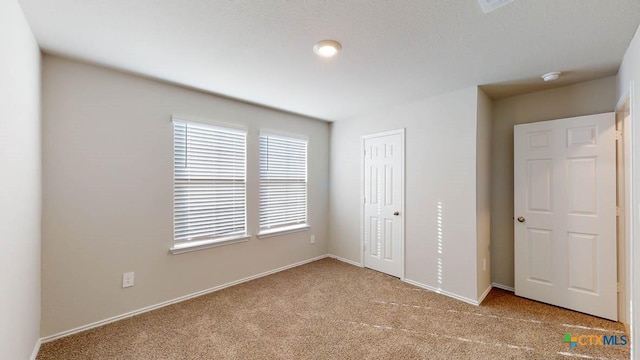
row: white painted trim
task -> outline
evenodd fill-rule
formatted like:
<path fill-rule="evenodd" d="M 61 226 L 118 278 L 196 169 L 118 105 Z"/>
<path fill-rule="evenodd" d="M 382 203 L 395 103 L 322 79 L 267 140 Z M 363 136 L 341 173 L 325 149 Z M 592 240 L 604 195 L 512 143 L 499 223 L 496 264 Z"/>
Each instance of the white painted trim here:
<path fill-rule="evenodd" d="M 196 241 L 180 243 L 176 244 L 168 250 L 174 255 L 181 254 L 189 252 L 201 250 L 209 248 L 222 246 L 244 242 L 250 241 L 251 235 L 242 235 L 240 236 L 235 236 L 227 238 L 216 239 Z"/>
<path fill-rule="evenodd" d="M 618 227 L 617 242 L 618 246 L 617 250 L 618 254 L 622 251 L 624 261 L 623 276 L 622 280 L 618 275 L 618 281 L 622 286 L 622 291 L 617 294 L 622 297 L 622 306 L 618 315 L 619 321 L 623 323 L 629 330 L 629 324 L 631 320 L 630 310 L 631 288 L 631 275 L 632 253 L 631 249 L 632 235 L 631 236 L 633 206 L 631 197 L 633 181 L 632 172 L 632 149 L 631 103 L 630 90 L 625 93 L 627 95 L 620 98 L 616 107 L 616 129 L 620 121 L 622 133 L 622 156 L 623 160 L 622 169 L 622 178 L 618 177 L 617 182 L 618 186 L 622 185 L 621 189 L 622 205 L 623 205 L 622 212 L 617 220 L 618 224 L 622 223 L 622 227 Z M 618 116 L 628 114 L 628 118 L 626 115 L 620 120 Z M 620 168 L 618 167 L 618 175 L 620 175 Z"/>
<path fill-rule="evenodd" d="M 87 330 L 101 326 L 120 320 L 131 317 L 177 303 L 204 295 L 246 282 L 270 275 L 309 263 L 326 258 L 327 254 L 305 260 L 268 271 L 224 284 L 187 295 L 129 312 L 72 329 L 48 336 L 40 339 L 41 344 L 78 333 Z"/>
<path fill-rule="evenodd" d="M 405 281 L 405 260 L 406 256 L 405 251 L 406 214 L 405 207 L 406 169 L 406 127 L 398 129 L 375 133 L 361 136 L 360 147 L 361 152 L 360 181 L 361 206 L 360 225 L 360 262 L 364 268 L 365 258 L 364 219 L 365 215 L 364 202 L 365 163 L 364 158 L 365 146 L 365 141 L 368 139 L 400 134 L 401 138 L 401 160 L 400 158 L 402 180 L 401 181 L 400 211 L 401 217 L 401 242 L 400 247 L 401 265 L 400 280 Z"/>
<path fill-rule="evenodd" d="M 492 284 L 491 284 L 493 288 L 496 288 L 501 289 L 507 291 L 514 292 L 515 294 L 515 289 L 514 287 L 501 284 L 493 282 Z"/>
<path fill-rule="evenodd" d="M 626 194 L 627 199 L 631 201 L 630 214 L 631 221 L 630 228 L 631 232 L 630 243 L 630 282 L 631 289 L 628 290 L 631 296 L 630 306 L 631 354 L 632 359 L 640 357 L 640 349 L 638 349 L 640 342 L 640 287 L 639 285 L 640 279 L 640 245 L 638 242 L 638 235 L 640 227 L 640 199 L 638 193 L 640 190 L 638 187 L 640 180 L 640 164 L 638 164 L 638 151 L 640 147 L 640 117 L 636 114 L 639 104 L 636 105 L 635 82 L 631 79 L 629 89 L 630 126 L 631 136 L 631 179 L 630 194 Z"/>
<path fill-rule="evenodd" d="M 401 187 L 401 225 L 401 248 L 402 264 L 400 280 L 404 281 L 405 277 L 405 271 L 406 265 L 405 260 L 406 256 L 405 249 L 406 217 L 406 201 L 405 197 L 406 181 L 406 127 L 398 130 L 401 134 L 401 150 L 402 148 L 401 157 L 402 176 Z"/>
<path fill-rule="evenodd" d="M 38 339 L 35 344 L 34 348 L 30 357 L 30 360 L 36 360 L 42 341 L 41 339 Z"/>
<path fill-rule="evenodd" d="M 306 224 L 302 224 L 300 225 L 296 225 L 277 228 L 276 229 L 264 230 L 256 235 L 259 240 L 260 239 L 268 238 L 297 232 L 306 231 L 310 229 L 310 225 Z"/>
<path fill-rule="evenodd" d="M 280 138 L 284 137 L 287 138 L 292 138 L 298 140 L 309 142 L 309 136 L 300 134 L 292 133 L 284 131 L 267 129 L 262 129 L 262 127 L 259 131 L 259 136 L 274 136 Z"/>
<path fill-rule="evenodd" d="M 441 294 L 466 303 L 477 306 L 480 304 L 478 301 L 471 299 L 440 289 L 435 288 L 415 281 L 408 279 L 403 279 L 404 282 L 436 293 Z"/>
<path fill-rule="evenodd" d="M 405 128 L 401 128 L 399 129 L 391 130 L 387 131 L 364 135 L 362 137 L 363 140 L 366 139 L 389 136 L 390 135 L 401 134 L 399 133 L 404 134 L 405 132 Z"/>
<path fill-rule="evenodd" d="M 365 180 L 365 158 L 366 154 L 365 143 L 365 138 L 361 136 L 360 145 L 360 153 L 359 155 L 361 164 L 360 165 L 360 200 L 360 209 L 361 213 L 359 217 L 360 222 L 359 233 L 359 239 L 360 249 L 359 254 L 360 258 L 360 262 L 364 268 L 365 260 L 364 256 L 365 250 L 364 228 L 365 224 L 364 220 L 365 214 Z"/>
<path fill-rule="evenodd" d="M 206 126 L 223 130 L 227 131 L 229 130 L 244 134 L 248 136 L 248 127 L 246 126 L 233 123 L 227 123 L 205 118 L 187 115 L 173 114 L 171 117 L 171 122 L 173 123 L 178 122 L 196 125 L 197 126 Z"/>
<path fill-rule="evenodd" d="M 361 263 L 337 256 L 336 255 L 328 254 L 328 257 L 345 263 L 355 266 L 363 268 L 364 267 L 362 263 Z"/>
<path fill-rule="evenodd" d="M 487 289 L 484 292 L 479 298 L 477 302 L 479 306 L 484 300 L 488 294 L 489 294 L 493 287 L 490 284 Z"/>

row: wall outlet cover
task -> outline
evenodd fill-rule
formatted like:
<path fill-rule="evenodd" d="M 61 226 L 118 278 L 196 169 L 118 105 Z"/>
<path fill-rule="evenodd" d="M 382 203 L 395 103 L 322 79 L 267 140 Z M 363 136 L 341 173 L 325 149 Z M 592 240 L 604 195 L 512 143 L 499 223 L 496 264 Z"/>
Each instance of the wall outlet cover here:
<path fill-rule="evenodd" d="M 125 272 L 127 273 L 123 273 L 122 280 L 122 287 L 125 288 L 129 287 L 134 286 L 134 272 Z"/>

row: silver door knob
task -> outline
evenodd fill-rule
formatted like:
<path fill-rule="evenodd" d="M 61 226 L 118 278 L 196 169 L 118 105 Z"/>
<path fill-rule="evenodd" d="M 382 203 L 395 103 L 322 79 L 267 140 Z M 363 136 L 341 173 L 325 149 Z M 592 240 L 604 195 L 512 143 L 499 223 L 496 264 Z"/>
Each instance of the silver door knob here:
<path fill-rule="evenodd" d="M 523 223 L 527 220 L 523 217 L 521 216 L 517 218 L 517 221 L 521 223 Z"/>
<path fill-rule="evenodd" d="M 397 211 L 392 214 L 395 216 L 399 216 L 400 213 Z"/>

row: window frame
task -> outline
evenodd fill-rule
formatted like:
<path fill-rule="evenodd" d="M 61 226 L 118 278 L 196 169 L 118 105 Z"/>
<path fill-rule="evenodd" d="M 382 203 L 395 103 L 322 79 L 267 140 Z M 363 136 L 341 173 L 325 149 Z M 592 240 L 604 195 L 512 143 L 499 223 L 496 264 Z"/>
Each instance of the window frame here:
<path fill-rule="evenodd" d="M 248 137 L 248 131 L 246 128 L 225 124 L 213 123 L 205 120 L 199 121 L 193 121 L 187 118 L 173 115 L 171 120 L 173 131 L 173 237 L 173 246 L 169 249 L 172 254 L 178 254 L 208 248 L 248 241 L 251 237 L 248 232 L 247 161 Z M 179 191 L 178 181 L 181 180 L 178 175 L 178 169 L 177 128 L 180 124 L 185 126 L 185 162 L 186 162 L 188 150 L 186 137 L 190 126 L 195 128 L 204 129 L 225 133 L 232 135 L 242 135 L 243 142 L 242 155 L 243 160 L 242 167 L 243 201 L 244 205 L 243 216 L 244 233 L 240 234 L 222 235 L 202 236 L 187 240 L 177 240 L 177 227 L 178 217 L 176 213 L 178 204 L 177 190 Z M 195 166 L 192 171 L 196 172 L 203 169 Z M 182 185 L 180 190 L 184 191 L 189 185 Z M 215 185 L 215 178 L 209 180 Z M 227 179 L 225 181 L 233 182 L 238 180 L 231 180 Z M 220 199 L 211 200 L 212 204 Z M 204 166 L 211 166 L 210 163 Z M 232 156 L 238 156 L 237 153 Z"/>
<path fill-rule="evenodd" d="M 258 173 L 258 201 L 259 205 L 258 222 L 258 228 L 257 237 L 261 239 L 291 233 L 308 230 L 311 227 L 309 223 L 309 139 L 304 136 L 289 134 L 267 130 L 260 130 L 258 145 L 259 151 L 259 157 L 258 162 L 259 166 Z M 263 184 L 264 179 L 263 174 L 263 138 L 271 138 L 287 141 L 302 142 L 304 145 L 304 222 L 293 224 L 289 224 L 267 228 L 262 226 L 263 222 L 262 216 L 263 206 Z"/>

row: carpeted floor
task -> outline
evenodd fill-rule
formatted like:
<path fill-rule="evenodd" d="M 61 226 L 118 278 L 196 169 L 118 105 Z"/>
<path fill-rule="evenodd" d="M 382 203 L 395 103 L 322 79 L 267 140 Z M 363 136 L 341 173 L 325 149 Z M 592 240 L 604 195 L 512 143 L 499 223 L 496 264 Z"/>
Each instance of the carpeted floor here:
<path fill-rule="evenodd" d="M 479 308 L 402 282 L 397 279 L 374 271 L 353 266 L 331 259 L 325 259 L 292 269 L 51 342 L 42 344 L 38 359 L 300 359 L 629 359 L 629 346 L 576 346 L 573 350 L 562 342 L 564 335 L 624 335 L 624 327 L 620 324 L 516 297 L 510 292 L 494 289 Z"/>

